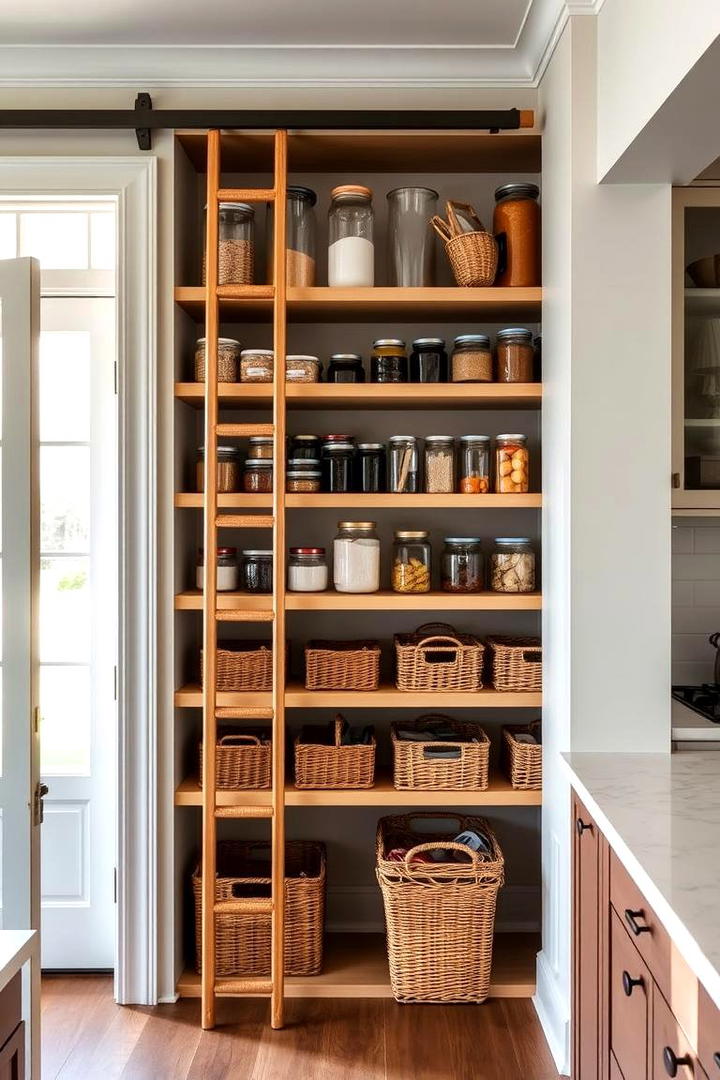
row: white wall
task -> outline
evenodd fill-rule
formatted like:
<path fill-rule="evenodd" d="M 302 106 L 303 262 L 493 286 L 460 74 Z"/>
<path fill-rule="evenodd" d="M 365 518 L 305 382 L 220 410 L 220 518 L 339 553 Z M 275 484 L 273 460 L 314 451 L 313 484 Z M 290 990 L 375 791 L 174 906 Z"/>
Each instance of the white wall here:
<path fill-rule="evenodd" d="M 720 630 L 720 528 L 714 518 L 682 518 L 675 521 L 672 532 L 672 595 L 673 599 L 672 622 L 672 684 L 697 684 L 713 681 L 716 652 L 707 639 L 710 634 Z"/>

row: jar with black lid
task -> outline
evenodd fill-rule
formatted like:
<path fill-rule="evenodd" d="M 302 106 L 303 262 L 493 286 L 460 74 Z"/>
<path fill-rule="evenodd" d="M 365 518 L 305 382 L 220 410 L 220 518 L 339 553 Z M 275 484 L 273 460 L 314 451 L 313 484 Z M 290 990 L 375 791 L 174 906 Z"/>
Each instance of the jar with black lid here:
<path fill-rule="evenodd" d="M 354 444 L 349 442 L 329 442 L 323 446 L 321 461 L 322 485 L 323 491 L 330 493 L 348 493 L 352 491 L 352 483 L 353 461 L 355 453 Z"/>
<path fill-rule="evenodd" d="M 374 342 L 371 358 L 371 381 L 377 383 L 406 383 L 408 379 L 408 361 L 405 342 L 399 339 L 379 339 Z"/>
<path fill-rule="evenodd" d="M 242 551 L 242 586 L 245 591 L 251 593 L 273 593 L 273 555 L 272 550 L 247 549 Z"/>
<path fill-rule="evenodd" d="M 319 461 L 320 455 L 321 440 L 319 436 L 315 435 L 302 434 L 291 436 L 289 451 L 288 455 L 289 459 L 299 459 L 304 458 Z"/>
<path fill-rule="evenodd" d="M 386 492 L 386 449 L 384 443 L 360 443 L 357 447 L 354 468 L 354 491 L 364 493 L 371 493 Z"/>
<path fill-rule="evenodd" d="M 414 340 L 409 362 L 409 379 L 411 383 L 439 383 L 448 381 L 448 357 L 443 339 L 437 338 L 419 338 Z"/>
<path fill-rule="evenodd" d="M 362 357 L 358 354 L 332 354 L 327 374 L 327 383 L 365 383 L 365 374 L 362 362 Z"/>

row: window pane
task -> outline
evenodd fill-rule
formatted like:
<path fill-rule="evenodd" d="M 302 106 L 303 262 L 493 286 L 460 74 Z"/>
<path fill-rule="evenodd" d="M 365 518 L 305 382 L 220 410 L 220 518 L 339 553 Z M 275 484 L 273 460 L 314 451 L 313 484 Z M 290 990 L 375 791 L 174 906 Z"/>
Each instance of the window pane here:
<path fill-rule="evenodd" d="M 24 256 L 33 256 L 40 260 L 42 269 L 88 269 L 88 215 L 84 213 L 37 213 L 21 213 L 20 218 L 20 254 Z"/>
<path fill-rule="evenodd" d="M 16 215 L 13 213 L 4 212 L 0 214 L 0 259 L 11 259 L 16 257 Z"/>
<path fill-rule="evenodd" d="M 40 667 L 40 695 L 41 727 L 40 731 L 41 773 L 44 777 L 51 775 L 88 774 L 90 770 L 90 672 L 88 667 Z"/>
<path fill-rule="evenodd" d="M 40 338 L 40 438 L 44 441 L 83 441 L 90 439 L 90 363 L 91 341 L 89 332 L 75 331 L 43 331 Z"/>
<path fill-rule="evenodd" d="M 90 561 L 88 557 L 66 558 L 41 558 L 40 589 L 40 658 L 42 662 L 88 662 L 90 658 L 91 634 L 90 592 L 89 571 Z"/>
<path fill-rule="evenodd" d="M 116 265 L 115 236 L 115 214 L 111 212 L 91 213 L 90 218 L 91 268 L 101 270 L 114 270 Z"/>
<path fill-rule="evenodd" d="M 90 504 L 90 451 L 88 447 L 42 446 L 40 452 L 41 536 L 41 551 L 46 552 L 87 552 L 89 544 Z"/>

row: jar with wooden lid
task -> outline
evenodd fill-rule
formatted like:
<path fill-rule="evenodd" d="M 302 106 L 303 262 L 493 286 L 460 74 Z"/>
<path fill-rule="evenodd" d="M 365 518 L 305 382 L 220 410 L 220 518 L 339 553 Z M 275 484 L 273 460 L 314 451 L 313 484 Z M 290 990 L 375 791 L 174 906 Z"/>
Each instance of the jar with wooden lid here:
<path fill-rule="evenodd" d="M 239 373 L 240 344 L 237 340 L 228 338 L 218 338 L 217 355 L 217 371 L 219 383 L 234 383 L 238 381 Z M 203 336 L 196 341 L 194 357 L 194 376 L 196 382 L 205 382 L 206 354 L 206 340 Z"/>
<path fill-rule="evenodd" d="M 489 436 L 481 435 L 465 435 L 460 438 L 459 469 L 459 492 L 463 494 L 487 494 L 490 489 L 490 441 Z"/>
<path fill-rule="evenodd" d="M 248 383 L 269 383 L 273 382 L 274 366 L 274 351 L 267 349 L 248 349 L 242 351 L 240 355 L 240 381 Z"/>
<path fill-rule="evenodd" d="M 533 336 L 531 331 L 523 328 L 508 328 L 498 331 L 496 339 L 496 358 L 497 380 L 502 383 L 528 383 L 533 381 L 534 375 L 534 355 Z"/>
<path fill-rule="evenodd" d="M 240 487 L 240 468 L 239 453 L 236 447 L 219 445 L 217 449 L 217 461 L 216 472 L 218 493 L 228 493 L 237 492 Z M 199 493 L 204 491 L 204 472 L 205 450 L 204 445 L 197 448 L 196 479 L 196 489 Z"/>
<path fill-rule="evenodd" d="M 527 493 L 529 489 L 529 455 L 527 447 L 527 436 L 520 434 L 503 434 L 497 436 L 495 454 L 495 487 L 496 493 Z"/>
<path fill-rule="evenodd" d="M 218 209 L 218 284 L 252 284 L 254 280 L 255 240 L 255 211 L 252 205 L 245 203 L 220 203 Z M 206 255 L 203 256 L 202 283 L 206 284 Z"/>
<path fill-rule="evenodd" d="M 380 542 L 376 532 L 376 523 L 371 521 L 340 521 L 338 525 L 338 532 L 333 543 L 333 566 L 334 586 L 337 591 L 348 593 L 369 593 L 378 591 L 380 583 Z"/>
<path fill-rule="evenodd" d="M 248 458 L 253 460 L 260 459 L 273 459 L 274 441 L 272 436 L 251 436 L 248 440 Z"/>
<path fill-rule="evenodd" d="M 538 202 L 539 188 L 533 183 L 511 183 L 500 186 L 495 192 L 496 202 L 493 219 L 493 231 L 498 242 L 499 252 L 498 272 L 494 283 L 499 286 L 532 287 L 540 285 L 540 208 Z"/>
<path fill-rule="evenodd" d="M 394 535 L 392 577 L 392 590 L 399 593 L 424 593 L 430 591 L 431 581 L 431 548 L 428 531 L 397 530 Z"/>
<path fill-rule="evenodd" d="M 455 338 L 451 362 L 451 382 L 491 382 L 493 378 L 493 359 L 489 336 L 483 334 L 466 334 Z"/>
<path fill-rule="evenodd" d="M 227 591 L 234 591 L 238 590 L 239 572 L 237 557 L 237 547 L 218 547 L 217 552 L 216 587 L 218 592 Z M 199 548 L 196 566 L 196 587 L 202 592 L 204 587 L 204 548 Z"/>
<path fill-rule="evenodd" d="M 535 591 L 535 555 L 529 538 L 503 538 L 495 538 L 494 546 L 490 556 L 489 583 L 492 591 L 503 593 L 523 593 Z"/>
<path fill-rule="evenodd" d="M 378 339 L 374 343 L 371 355 L 371 382 L 376 383 L 406 383 L 408 379 L 408 361 L 405 342 L 400 339 Z"/>
<path fill-rule="evenodd" d="M 428 493 L 453 493 L 455 489 L 455 448 L 453 436 L 437 435 L 429 435 L 425 437 L 424 452 L 424 490 Z"/>
<path fill-rule="evenodd" d="M 273 493 L 273 459 L 246 459 L 243 474 L 243 490 L 248 493 Z"/>
<path fill-rule="evenodd" d="M 374 220 L 371 189 L 358 185 L 342 185 L 332 190 L 328 220 L 329 234 L 328 263 L 328 285 L 332 287 L 371 287 L 374 283 Z"/>

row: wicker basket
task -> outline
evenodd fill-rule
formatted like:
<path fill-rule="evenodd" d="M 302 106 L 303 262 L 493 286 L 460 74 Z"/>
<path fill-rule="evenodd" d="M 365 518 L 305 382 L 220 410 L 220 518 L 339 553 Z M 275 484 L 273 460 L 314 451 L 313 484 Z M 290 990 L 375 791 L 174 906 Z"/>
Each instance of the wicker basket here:
<path fill-rule="evenodd" d="M 542 688 L 542 647 L 539 638 L 500 637 L 488 638 L 487 645 L 490 650 L 493 688 L 498 691 L 509 692 L 540 692 Z"/>
<path fill-rule="evenodd" d="M 438 234 L 445 241 L 445 250 L 451 265 L 457 285 L 465 287 L 485 287 L 493 285 L 496 276 L 498 261 L 498 246 L 495 237 L 485 230 L 473 208 L 467 204 L 448 202 L 446 206 L 448 222 L 437 216 L 432 219 L 432 224 Z M 463 209 L 468 217 L 477 227 L 475 231 L 463 231 L 457 220 L 455 207 Z"/>
<path fill-rule="evenodd" d="M 319 974 L 322 968 L 326 870 L 325 848 L 323 844 L 306 841 L 293 841 L 286 844 L 285 896 L 285 975 L 305 976 Z M 215 919 L 216 973 L 219 977 L 241 975 L 269 975 L 271 958 L 271 915 L 240 914 L 218 914 Z M 263 842 L 222 841 L 218 845 L 215 901 L 239 897 L 268 898 L 271 890 L 270 863 L 270 844 Z M 196 966 L 201 972 L 201 871 L 198 867 L 192 878 L 195 907 Z"/>
<path fill-rule="evenodd" d="M 506 773 L 513 788 L 520 790 L 540 790 L 542 786 L 542 747 L 539 743 L 534 745 L 518 742 L 515 736 L 519 734 L 530 734 L 537 737 L 541 722 L 538 720 L 528 725 L 508 725 L 503 727 L 503 756 Z"/>
<path fill-rule="evenodd" d="M 433 812 L 381 818 L 377 830 L 377 876 L 384 902 L 391 985 L 394 997 L 401 1002 L 482 1002 L 489 994 L 497 893 L 504 880 L 504 859 L 496 839 L 485 819 Z M 465 829 L 481 830 L 491 839 L 493 857 L 470 851 L 466 846 L 442 840 L 442 835 L 451 837 Z M 457 849 L 469 857 L 461 862 L 428 863 L 413 861 L 413 854 L 439 849 Z M 415 831 L 411 823 L 425 819 L 448 822 L 445 833 Z M 403 863 L 387 860 L 387 853 L 397 847 L 410 848 Z"/>
<path fill-rule="evenodd" d="M 268 641 L 250 641 L 235 642 L 229 647 L 217 648 L 216 673 L 216 686 L 218 691 L 272 691 L 272 647 Z M 203 656 L 201 651 L 201 682 L 204 676 Z"/>
<path fill-rule="evenodd" d="M 342 734 L 344 719 L 339 713 L 334 724 L 335 745 L 301 743 L 299 735 L 294 742 L 295 770 L 295 787 L 315 789 L 351 789 L 372 788 L 374 781 L 376 742 L 374 735 L 370 744 L 342 745 Z"/>
<path fill-rule="evenodd" d="M 220 790 L 259 789 L 271 788 L 271 743 L 253 734 L 239 733 L 225 734 L 218 739 L 215 754 L 216 788 Z M 203 746 L 200 742 L 199 749 L 200 786 L 202 787 L 203 767 Z"/>
<path fill-rule="evenodd" d="M 306 669 L 305 684 L 307 690 L 336 690 L 373 691 L 378 689 L 381 648 L 379 642 L 370 640 L 344 641 L 313 640 L 307 643 L 305 650 Z"/>
<path fill-rule="evenodd" d="M 476 725 L 458 722 L 442 713 L 425 714 L 414 721 L 391 724 L 391 734 L 394 762 L 394 788 L 399 789 L 455 790 L 465 789 L 484 790 L 488 788 L 490 742 L 484 731 Z M 431 720 L 440 720 L 461 738 L 478 740 L 455 744 L 445 741 L 412 742 L 399 739 L 396 734 L 398 728 L 422 728 Z M 437 758 L 433 756 L 441 751 L 456 750 L 458 754 L 456 759 Z"/>
<path fill-rule="evenodd" d="M 395 634 L 396 667 L 396 686 L 401 691 L 471 692 L 481 690 L 484 647 L 478 639 L 471 635 L 458 634 L 452 626 L 442 623 L 427 623 L 420 626 L 414 634 Z"/>

